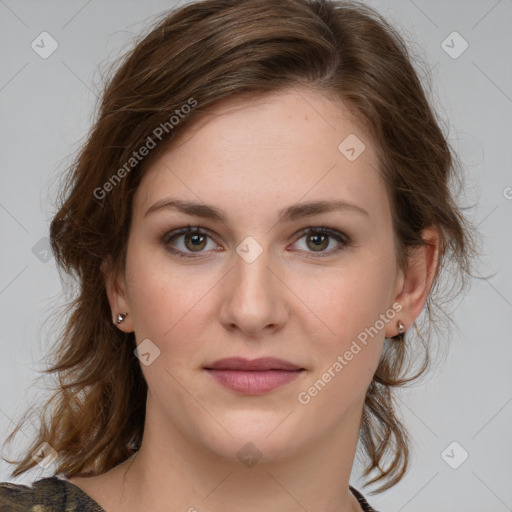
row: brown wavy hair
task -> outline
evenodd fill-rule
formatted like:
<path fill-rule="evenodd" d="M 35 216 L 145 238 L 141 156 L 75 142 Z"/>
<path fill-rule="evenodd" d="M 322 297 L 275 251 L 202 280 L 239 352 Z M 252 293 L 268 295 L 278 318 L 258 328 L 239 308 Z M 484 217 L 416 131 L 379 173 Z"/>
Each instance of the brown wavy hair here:
<path fill-rule="evenodd" d="M 135 350 L 134 333 L 124 334 L 113 324 L 101 262 L 111 260 L 113 271 L 123 271 L 133 196 L 144 173 L 172 141 L 204 113 L 211 112 L 217 102 L 236 96 L 253 97 L 302 85 L 344 102 L 362 124 L 378 150 L 380 169 L 391 199 L 398 263 L 406 269 L 408 250 L 424 243 L 420 230 L 431 225 L 441 229 L 440 269 L 451 263 L 451 272 L 463 278 L 469 274 L 472 246 L 470 227 L 455 202 L 451 184 L 458 171 L 457 158 L 440 128 L 441 123 L 414 67 L 409 49 L 395 28 L 371 8 L 359 3 L 321 0 L 208 0 L 195 2 L 164 14 L 112 68 L 106 80 L 93 126 L 62 184 L 56 212 L 50 227 L 50 241 L 63 283 L 77 285 L 64 313 L 66 321 L 51 351 L 51 366 L 43 372 L 58 376 L 58 385 L 42 409 L 37 411 L 38 433 L 10 475 L 17 476 L 37 465 L 31 454 L 44 440 L 58 452 L 57 471 L 66 477 L 101 475 L 133 455 L 140 447 L 144 427 L 147 387 Z M 378 493 L 396 484 L 406 472 L 409 458 L 408 435 L 398 416 L 393 389 L 422 375 L 431 362 L 428 340 L 434 322 L 434 305 L 440 310 L 440 271 L 426 303 L 424 329 L 416 328 L 418 335 L 386 339 L 380 362 L 366 395 L 359 437 L 366 457 L 364 476 L 376 473 L 365 485 L 379 481 Z M 142 158 L 130 161 L 160 126 L 161 135 L 155 148 Z M 9 434 L 8 441 L 20 430 L 20 424 Z"/>

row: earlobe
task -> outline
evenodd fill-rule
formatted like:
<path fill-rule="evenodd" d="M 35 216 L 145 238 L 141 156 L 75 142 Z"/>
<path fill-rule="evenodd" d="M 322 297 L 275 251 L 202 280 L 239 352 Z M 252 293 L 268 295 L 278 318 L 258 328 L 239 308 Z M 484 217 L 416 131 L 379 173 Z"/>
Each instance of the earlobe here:
<path fill-rule="evenodd" d="M 412 249 L 408 261 L 408 266 L 403 275 L 403 280 L 401 289 L 394 300 L 402 305 L 402 309 L 400 313 L 400 321 L 404 325 L 406 330 L 412 325 L 421 312 L 427 300 L 439 267 L 440 241 L 440 235 L 439 228 L 435 227 L 427 227 L 422 232 L 422 237 L 425 242 L 422 246 Z M 398 335 L 398 331 L 393 334 L 389 333 L 392 336 Z"/>
<path fill-rule="evenodd" d="M 112 314 L 112 321 L 121 331 L 128 333 L 134 331 L 131 318 L 129 314 L 130 309 L 125 290 L 124 279 L 117 273 L 109 260 L 102 260 L 101 269 L 104 275 L 104 283 Z"/>

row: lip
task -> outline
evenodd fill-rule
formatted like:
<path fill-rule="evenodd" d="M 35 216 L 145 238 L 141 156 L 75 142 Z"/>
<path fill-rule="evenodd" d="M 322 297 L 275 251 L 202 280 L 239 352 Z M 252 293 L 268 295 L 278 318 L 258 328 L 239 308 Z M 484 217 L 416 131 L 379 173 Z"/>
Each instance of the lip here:
<path fill-rule="evenodd" d="M 243 358 L 227 358 L 219 360 L 205 367 L 205 368 L 219 383 L 235 392 L 247 395 L 257 395 L 267 393 L 292 381 L 306 370 L 290 362 L 275 358 L 267 357 L 252 360 L 248 360 Z"/>
<path fill-rule="evenodd" d="M 272 357 L 264 357 L 251 360 L 239 357 L 231 357 L 229 358 L 223 358 L 205 366 L 205 369 L 222 370 L 255 371 L 282 370 L 293 371 L 305 369 L 288 361 Z"/>

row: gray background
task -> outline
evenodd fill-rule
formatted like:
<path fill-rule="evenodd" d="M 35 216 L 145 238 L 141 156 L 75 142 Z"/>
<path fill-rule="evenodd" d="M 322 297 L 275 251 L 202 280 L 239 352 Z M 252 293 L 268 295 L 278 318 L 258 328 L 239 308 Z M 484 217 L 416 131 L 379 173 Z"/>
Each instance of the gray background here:
<path fill-rule="evenodd" d="M 512 509 L 512 440 L 511 436 L 512 412 L 512 265 L 512 174 L 511 170 L 512 98 L 512 3 L 508 0 L 449 1 L 395 0 L 369 2 L 398 27 L 431 70 L 438 113 L 447 124 L 451 143 L 459 153 L 467 174 L 465 204 L 477 204 L 468 214 L 482 232 L 483 254 L 477 272 L 493 276 L 487 281 L 473 279 L 470 292 L 451 315 L 457 326 L 451 333 L 447 358 L 417 386 L 401 391 L 401 412 L 413 438 L 411 469 L 401 483 L 379 496 L 369 496 L 370 504 L 383 512 L 416 512 L 436 510 L 475 512 L 500 512 Z M 53 340 L 51 325 L 43 323 L 54 304 L 60 303 L 61 286 L 53 258 L 45 252 L 56 181 L 85 137 L 93 117 L 103 66 L 122 53 L 129 41 L 147 27 L 155 15 L 176 5 L 170 1 L 28 1 L 0 0 L 0 160 L 0 225 L 2 241 L 0 255 L 0 429 L 2 441 L 27 403 L 46 396 L 43 382 L 35 381 L 43 367 L 44 348 Z M 58 42 L 57 50 L 44 60 L 30 46 L 44 30 Z M 27 483 L 48 472 L 37 471 L 9 480 L 7 463 L 0 463 L 0 480 Z M 462 50 L 462 39 L 445 38 L 456 30 L 470 46 L 457 59 L 449 56 Z M 456 470 L 449 466 L 460 463 L 463 449 L 470 455 Z M 354 467 L 353 484 L 360 487 L 358 466 Z M 20 438 L 28 441 L 32 433 L 26 428 Z"/>

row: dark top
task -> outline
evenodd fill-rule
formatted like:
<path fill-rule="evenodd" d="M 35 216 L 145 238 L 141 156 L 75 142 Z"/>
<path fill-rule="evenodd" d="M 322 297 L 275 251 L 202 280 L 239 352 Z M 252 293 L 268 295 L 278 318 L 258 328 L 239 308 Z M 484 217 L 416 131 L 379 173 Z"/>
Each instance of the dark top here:
<path fill-rule="evenodd" d="M 107 512 L 78 486 L 54 476 L 37 480 L 32 483 L 32 488 L 26 485 L 0 482 L 0 512 Z M 377 512 L 370 506 L 362 495 L 357 490 L 350 486 L 351 491 L 360 504 L 363 512 Z"/>

